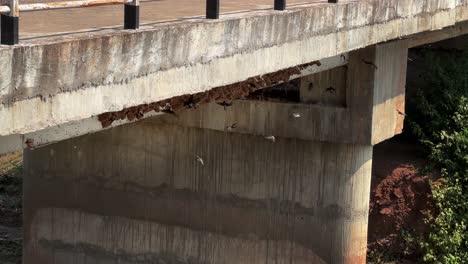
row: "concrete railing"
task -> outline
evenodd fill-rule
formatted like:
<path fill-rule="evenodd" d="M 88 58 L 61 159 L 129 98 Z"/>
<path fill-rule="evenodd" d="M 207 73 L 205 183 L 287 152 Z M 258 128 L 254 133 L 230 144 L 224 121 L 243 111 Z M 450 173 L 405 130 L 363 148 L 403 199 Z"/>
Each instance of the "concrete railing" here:
<path fill-rule="evenodd" d="M 45 3 L 19 4 L 19 0 L 9 0 L 9 5 L 0 5 L 1 25 L 1 31 L 0 44 L 11 45 L 19 44 L 19 16 L 20 12 L 72 8 L 92 7 L 95 6 L 121 4 L 125 4 L 124 13 L 124 29 L 139 29 L 139 12 L 140 0 L 89 0 L 69 1 Z M 206 0 L 206 19 L 218 19 L 220 11 L 220 0 Z M 282 11 L 286 9 L 286 4 L 287 0 L 274 0 L 274 9 Z M 339 0 L 328 0 L 329 3 L 338 3 Z"/>

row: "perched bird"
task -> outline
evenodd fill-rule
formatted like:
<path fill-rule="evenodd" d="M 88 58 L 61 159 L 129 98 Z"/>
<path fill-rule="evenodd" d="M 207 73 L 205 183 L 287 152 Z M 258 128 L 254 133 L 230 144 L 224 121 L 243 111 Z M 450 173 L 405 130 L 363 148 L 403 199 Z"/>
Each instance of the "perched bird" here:
<path fill-rule="evenodd" d="M 229 107 L 232 106 L 233 103 L 232 102 L 224 101 L 220 103 L 217 104 L 224 107 L 224 110 L 226 110 L 228 106 Z"/>
<path fill-rule="evenodd" d="M 301 116 L 301 114 L 299 113 L 293 113 L 291 116 L 294 118 L 300 118 Z"/>
<path fill-rule="evenodd" d="M 237 128 L 237 123 L 233 123 L 233 124 L 226 127 L 226 128 L 228 131 L 232 131 L 233 129 Z"/>
<path fill-rule="evenodd" d="M 273 136 L 266 136 L 264 137 L 267 141 L 268 140 L 274 143 L 276 142 L 276 138 Z"/>
<path fill-rule="evenodd" d="M 184 107 L 188 108 L 191 109 L 189 108 L 197 109 L 198 105 L 197 104 L 194 100 L 192 96 L 190 99 L 184 102 Z"/>
<path fill-rule="evenodd" d="M 25 141 L 25 145 L 30 149 L 34 149 L 34 140 L 32 139 L 28 139 Z"/>
<path fill-rule="evenodd" d="M 326 92 L 332 94 L 336 93 L 336 89 L 330 86 L 331 87 L 329 87 L 324 91 Z"/>
<path fill-rule="evenodd" d="M 197 162 L 198 162 L 203 166 L 204 166 L 204 162 L 202 158 L 200 156 L 196 155 L 195 155 Z"/>
<path fill-rule="evenodd" d="M 171 105 L 168 102 L 165 106 L 160 108 L 160 111 L 164 113 L 171 114 L 176 116 L 176 114 L 173 110 Z"/>

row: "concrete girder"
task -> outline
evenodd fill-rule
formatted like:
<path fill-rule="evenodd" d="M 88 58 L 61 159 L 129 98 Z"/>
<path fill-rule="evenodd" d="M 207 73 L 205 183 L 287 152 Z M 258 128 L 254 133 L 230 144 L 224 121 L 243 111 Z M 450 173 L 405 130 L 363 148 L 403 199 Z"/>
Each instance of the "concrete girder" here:
<path fill-rule="evenodd" d="M 113 122 L 108 126 L 104 126 L 98 117 L 93 117 L 46 128 L 42 130 L 34 131 L 19 135 L 0 136 L 0 155 L 20 150 L 26 148 L 35 148 L 90 133 L 98 132 L 104 129 L 107 129 L 121 125 L 131 123 L 137 120 L 146 118 L 162 114 L 161 112 L 156 112 L 152 111 L 143 114 L 143 116 L 130 120 L 127 118 Z M 307 66 L 301 69 L 299 73 L 288 76 L 288 80 L 293 80 L 308 75 L 317 73 L 328 70 L 333 68 L 342 66 L 347 64 L 349 60 L 349 55 L 346 53 L 338 56 L 323 59 L 319 62 Z"/>
<path fill-rule="evenodd" d="M 244 108 L 234 109 L 238 114 L 222 109 L 186 111 L 193 118 L 158 116 L 135 123 L 67 140 L 25 152 L 24 204 L 25 264 L 66 263 L 181 263 L 235 264 L 242 263 L 341 263 L 364 264 L 366 257 L 367 226 L 373 144 L 394 135 L 403 118 L 394 116 L 402 97 L 402 78 L 406 67 L 407 41 L 396 41 L 356 51 L 351 54 L 346 74 L 323 74 L 327 86 L 326 76 L 346 78 L 345 85 L 336 89 L 346 89 L 346 106 L 329 105 L 314 117 L 321 120 L 320 133 L 325 134 L 333 122 L 328 113 L 339 107 L 355 112 L 360 125 L 349 129 L 344 122 L 334 124 L 350 133 L 348 138 L 330 137 L 326 140 L 304 132 L 298 134 L 296 130 L 308 130 L 305 126 L 287 127 L 282 131 L 271 130 L 272 135 L 261 135 L 270 128 L 281 129 L 277 124 L 288 122 L 291 104 L 277 104 L 269 111 L 250 111 L 258 105 L 262 108 L 270 104 L 265 102 L 242 102 Z M 242 131 L 225 131 L 226 120 L 239 122 Z M 314 120 L 305 114 L 303 124 Z M 304 110 L 303 102 L 297 106 Z"/>
<path fill-rule="evenodd" d="M 202 106 L 197 110 L 183 112 L 176 117 L 167 115 L 148 122 L 168 123 L 219 130 L 228 132 L 228 126 L 236 122 L 237 128 L 233 132 L 260 135 L 270 135 L 320 141 L 374 145 L 402 132 L 405 108 L 405 90 L 408 49 L 407 39 L 380 44 L 350 53 L 350 64 L 301 78 L 301 97 L 305 102 L 300 104 L 296 103 L 255 101 L 237 101 L 225 111 L 219 111 L 220 107 L 216 104 L 210 104 Z M 315 83 L 313 91 L 320 90 L 320 97 L 340 97 L 339 100 L 331 101 L 328 105 L 323 102 L 307 103 L 315 94 L 306 88 L 311 82 Z M 325 90 L 331 86 L 335 86 L 335 90 L 330 93 Z M 300 118 L 293 117 L 294 112 L 300 114 Z"/>
<path fill-rule="evenodd" d="M 405 38 L 418 33 L 450 27 L 468 20 L 468 0 L 374 0 L 370 1 L 355 1 L 337 4 L 309 4 L 293 7 L 283 12 L 264 10 L 226 15 L 215 22 L 197 18 L 148 26 L 137 31 L 125 32 L 113 30 L 50 38 L 29 40 L 16 47 L 0 46 L 0 121 L 0 135 L 22 134 L 95 116 L 103 113 L 183 95 L 207 91 L 213 88 L 242 81 L 250 77 L 264 74 L 348 52 L 393 39 Z"/>

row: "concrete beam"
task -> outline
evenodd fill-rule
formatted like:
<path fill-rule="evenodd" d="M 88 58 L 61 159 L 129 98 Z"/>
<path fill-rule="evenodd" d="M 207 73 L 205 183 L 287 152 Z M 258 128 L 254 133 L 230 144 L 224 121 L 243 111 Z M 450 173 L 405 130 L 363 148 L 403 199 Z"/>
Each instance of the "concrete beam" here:
<path fill-rule="evenodd" d="M 449 39 L 454 38 L 468 34 L 468 22 L 463 22 L 453 26 L 449 27 L 439 30 L 420 33 L 415 35 L 408 38 L 409 42 L 409 48 L 411 48 L 423 45 L 441 41 Z"/>
<path fill-rule="evenodd" d="M 441 29 L 468 20 L 468 0 L 376 0 L 372 1 L 356 1 L 336 4 L 318 3 L 301 5 L 282 12 L 265 10 L 243 13 L 229 14 L 216 21 L 209 21 L 197 18 L 145 27 L 135 32 L 109 31 L 90 33 L 30 40 L 16 47 L 0 46 L 0 121 L 0 135 L 22 134 L 95 116 L 105 112 L 118 111 L 128 107 L 155 102 L 182 95 L 207 91 L 213 88 L 246 80 L 250 77 L 264 74 L 333 56 L 392 39 L 402 38 L 422 32 Z"/>
<path fill-rule="evenodd" d="M 109 129 L 117 126 L 134 122 L 138 120 L 143 119 L 157 115 L 164 114 L 161 112 L 156 112 L 152 111 L 130 119 L 127 117 L 120 120 L 112 121 L 109 126 L 103 124 L 102 120 L 97 117 L 93 117 L 67 123 L 60 125 L 50 127 L 40 130 L 18 135 L 0 136 L 0 155 L 20 150 L 26 148 L 35 148 L 71 138 L 97 132 L 105 129 Z M 349 60 L 349 54 L 342 54 L 342 55 L 324 59 L 318 62 L 308 65 L 300 70 L 298 74 L 293 74 L 287 77 L 287 80 L 293 80 L 308 75 L 328 70 L 333 68 L 342 66 L 347 64 Z"/>
<path fill-rule="evenodd" d="M 243 133 L 265 136 L 291 137 L 306 140 L 374 145 L 402 132 L 405 108 L 405 94 L 406 72 L 408 56 L 407 40 L 400 40 L 380 44 L 363 49 L 351 52 L 349 64 L 338 68 L 303 77 L 300 91 L 303 102 L 236 101 L 224 111 L 218 111 L 224 107 L 214 104 L 205 105 L 196 110 L 183 112 L 176 116 L 163 116 L 150 122 L 175 124 L 212 129 L 228 132 Z M 231 129 L 232 124 L 236 124 L 235 129 Z M 313 89 L 309 90 L 312 83 Z"/>
<path fill-rule="evenodd" d="M 404 99 L 404 85 L 407 57 L 407 40 L 400 40 L 377 45 L 351 52 L 348 65 L 317 73 L 306 80 L 314 82 L 314 88 L 323 88 L 334 84 L 338 98 L 345 94 L 344 104 L 335 98 L 322 98 L 323 94 L 304 89 L 302 98 L 329 104 L 325 107 L 308 102 L 285 103 L 238 101 L 234 112 L 214 104 L 201 105 L 199 109 L 150 118 L 143 121 L 25 151 L 24 218 L 25 264 L 66 263 L 153 263 L 166 262 L 182 264 L 195 263 L 217 264 L 266 263 L 324 263 L 365 264 L 367 249 L 367 228 L 373 144 L 394 135 L 404 120 L 398 112 Z M 340 110 L 346 118 L 338 118 Z"/>
<path fill-rule="evenodd" d="M 379 45 L 366 49 L 372 52 L 366 55 L 353 52 L 352 63 L 348 67 L 349 55 L 345 54 L 323 60 L 319 63 L 312 64 L 302 69 L 300 73 L 289 76 L 288 80 L 302 78 L 302 83 L 316 82 L 314 91 L 321 91 L 320 96 L 335 97 L 342 93 L 342 98 L 334 104 L 326 106 L 319 102 L 305 104 L 287 103 L 236 101 L 233 106 L 223 112 L 219 111 L 220 106 L 214 103 L 200 106 L 197 110 L 183 111 L 176 117 L 168 115 L 157 122 L 182 123 L 189 125 L 226 131 L 230 124 L 237 123 L 236 132 L 260 135 L 271 135 L 321 141 L 367 144 L 375 144 L 400 133 L 403 127 L 404 97 L 407 57 L 407 41 L 402 40 Z M 0 136 L 0 155 L 26 148 L 36 148 L 63 140 L 137 121 L 135 118 L 118 120 L 105 127 L 97 117 L 89 118 L 20 135 Z M 357 94 L 351 92 L 360 89 L 361 80 L 355 84 L 351 83 L 353 71 L 348 71 L 350 66 L 360 78 L 368 73 L 371 81 L 368 88 L 371 93 Z M 142 119 L 163 113 L 151 111 L 137 118 Z M 271 124 L 261 125 L 272 115 L 277 116 Z M 368 113 L 369 109 L 361 106 L 373 106 L 372 117 L 364 118 Z M 333 86 L 337 89 L 331 94 L 325 91 L 328 86 Z M 253 130 L 247 128 L 253 123 L 260 124 Z M 301 87 L 301 97 L 307 95 L 305 88 Z M 334 83 L 319 83 L 327 79 L 331 79 Z M 249 109 L 249 117 L 240 117 L 246 114 L 244 109 Z M 301 118 L 292 118 L 295 113 L 301 114 Z M 329 74 L 337 70 L 340 74 Z M 367 137 L 370 132 L 373 137 Z M 339 83 L 344 87 L 338 88 Z M 217 113 L 215 117 L 210 113 Z"/>

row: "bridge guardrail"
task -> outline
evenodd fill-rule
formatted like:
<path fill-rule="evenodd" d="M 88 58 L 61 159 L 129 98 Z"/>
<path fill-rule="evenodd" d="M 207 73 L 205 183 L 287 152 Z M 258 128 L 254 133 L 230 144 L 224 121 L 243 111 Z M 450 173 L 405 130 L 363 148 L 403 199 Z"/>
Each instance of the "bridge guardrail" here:
<path fill-rule="evenodd" d="M 68 1 L 43 3 L 23 4 L 19 5 L 19 0 L 9 0 L 8 5 L 0 5 L 1 26 L 0 31 L 0 44 L 9 45 L 14 45 L 19 43 L 19 18 L 20 12 L 26 12 L 44 10 L 91 7 L 95 6 L 119 4 L 124 4 L 124 29 L 139 29 L 139 18 L 140 0 L 88 0 Z M 218 19 L 220 12 L 220 0 L 206 0 L 206 19 Z M 274 10 L 285 10 L 287 0 L 274 0 Z M 339 0 L 328 0 L 328 3 L 338 3 Z"/>

